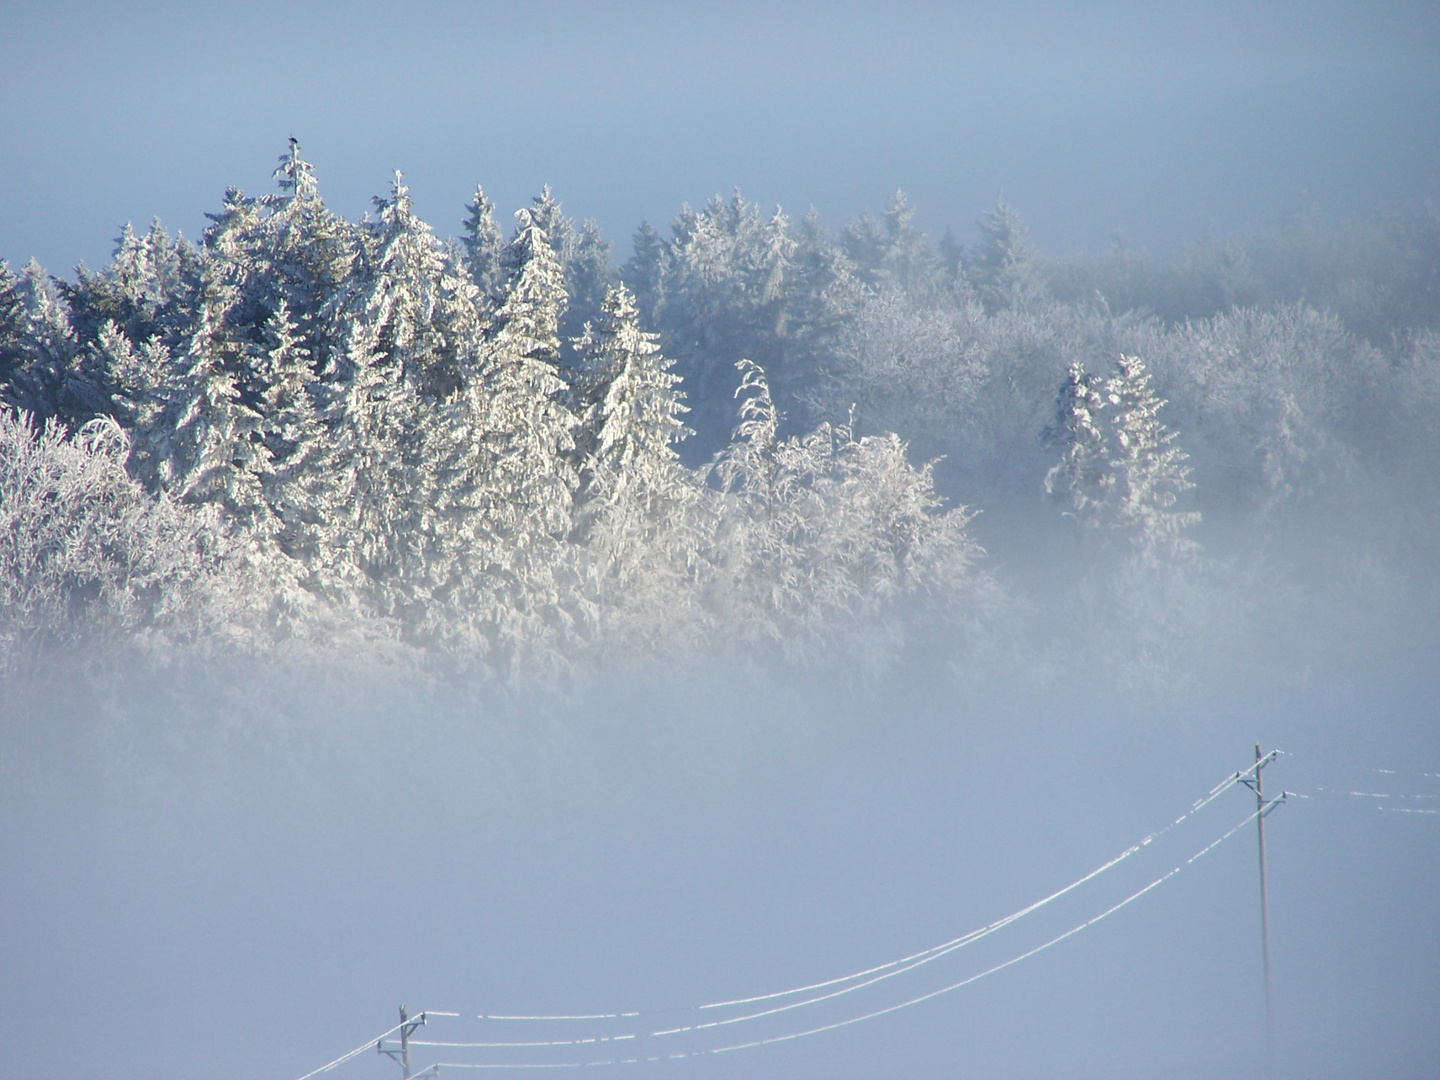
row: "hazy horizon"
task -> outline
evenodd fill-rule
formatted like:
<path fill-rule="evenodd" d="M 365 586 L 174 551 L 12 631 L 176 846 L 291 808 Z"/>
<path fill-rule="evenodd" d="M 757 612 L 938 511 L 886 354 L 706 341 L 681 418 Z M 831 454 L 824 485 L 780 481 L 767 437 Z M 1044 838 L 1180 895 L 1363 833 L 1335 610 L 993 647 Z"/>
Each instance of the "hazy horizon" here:
<path fill-rule="evenodd" d="M 1049 251 L 1104 251 L 1116 231 L 1159 255 L 1205 235 L 1273 226 L 1283 215 L 1315 204 L 1333 216 L 1359 216 L 1434 198 L 1440 178 L 1440 138 L 1431 120 L 1440 92 L 1440 18 L 1429 4 L 1224 6 L 1198 10 L 1181 5 L 899 5 L 882 14 L 856 6 L 625 5 L 605 12 L 565 3 L 540 16 L 503 5 L 430 5 L 400 13 L 367 6 L 246 7 L 241 13 L 183 7 L 62 4 L 10 9 L 0 53 L 0 89 L 14 105 L 0 121 L 0 256 L 17 268 L 33 255 L 54 274 L 105 264 L 121 223 L 161 222 L 196 239 L 229 185 L 257 195 L 271 189 L 270 165 L 293 134 L 319 169 L 323 195 L 335 210 L 356 218 L 402 169 L 421 213 L 444 235 L 456 232 L 475 183 L 482 183 L 505 216 L 549 183 L 573 217 L 597 219 L 622 262 L 642 218 L 663 229 L 679 208 L 739 188 L 747 198 L 799 218 L 813 205 L 834 229 L 904 188 L 925 230 L 973 243 L 976 220 L 1002 197 L 1021 211 L 1038 243 Z"/>

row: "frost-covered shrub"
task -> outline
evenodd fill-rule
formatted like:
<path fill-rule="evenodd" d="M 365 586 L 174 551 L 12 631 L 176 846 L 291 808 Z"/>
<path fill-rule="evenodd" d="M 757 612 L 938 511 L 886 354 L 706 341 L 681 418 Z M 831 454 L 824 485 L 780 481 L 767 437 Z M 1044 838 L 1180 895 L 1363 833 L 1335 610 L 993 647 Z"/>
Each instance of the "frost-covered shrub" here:
<path fill-rule="evenodd" d="M 1228 496 L 1232 507 L 1271 517 L 1350 478 L 1355 467 L 1357 440 L 1365 435 L 1364 400 L 1372 396 L 1380 372 L 1379 357 L 1350 334 L 1336 316 L 1301 304 L 1268 310 L 1246 308 L 1184 325 L 1158 338 L 1151 355 L 1157 378 L 1172 401 L 1171 420 L 1182 429 L 1195 457 L 1198 484 L 1205 499 L 1219 510 Z"/>
<path fill-rule="evenodd" d="M 895 435 L 855 438 L 851 429 L 824 424 L 804 437 L 777 438 L 778 418 L 763 375 L 755 364 L 742 361 L 742 418 L 732 445 L 714 464 L 721 500 L 705 602 L 726 634 L 739 641 L 777 650 L 786 659 L 802 663 L 840 659 L 880 669 L 910 642 L 918 627 L 975 617 L 984 580 L 974 564 L 982 553 L 967 531 L 968 513 L 963 507 L 942 511 L 928 466 L 917 468 L 907 460 L 905 444 Z"/>
<path fill-rule="evenodd" d="M 129 440 L 116 423 L 107 419 L 92 420 L 71 436 L 53 419 L 37 429 L 27 414 L 0 408 L 0 664 L 13 667 L 50 646 L 79 641 L 109 641 L 139 636 L 160 645 L 213 637 L 250 638 L 265 625 L 264 611 L 276 598 L 278 581 L 262 579 L 244 557 L 244 546 L 228 535 L 213 509 L 182 506 L 149 496 L 124 470 Z"/>

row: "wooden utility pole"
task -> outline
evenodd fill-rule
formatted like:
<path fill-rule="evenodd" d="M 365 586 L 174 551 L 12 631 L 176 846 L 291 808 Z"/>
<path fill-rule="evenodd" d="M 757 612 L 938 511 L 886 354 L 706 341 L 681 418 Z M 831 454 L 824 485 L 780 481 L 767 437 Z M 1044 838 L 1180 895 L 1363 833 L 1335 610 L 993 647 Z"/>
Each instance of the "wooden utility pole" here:
<path fill-rule="evenodd" d="M 1267 1055 L 1273 1059 L 1273 1012 L 1271 982 L 1266 867 L 1266 854 L 1264 824 L 1267 808 L 1264 798 L 1262 772 L 1264 765 L 1269 761 L 1262 761 L 1262 752 L 1260 744 L 1255 744 L 1255 791 L 1257 802 L 1257 825 L 1260 895 L 1262 923 L 1262 941 L 1267 1047 Z"/>
<path fill-rule="evenodd" d="M 401 1023 L 399 1027 L 400 1044 L 398 1049 L 393 1048 L 393 1044 L 388 1046 L 383 1038 L 376 1043 L 377 1053 L 390 1057 L 401 1065 L 404 1080 L 412 1080 L 410 1050 L 410 1038 L 415 1029 L 426 1023 L 426 1015 L 423 1011 L 414 1021 L 409 1019 L 407 1005 L 401 1005 L 399 1010 Z M 422 1070 L 422 1075 L 430 1070 Z"/>
<path fill-rule="evenodd" d="M 1264 797 L 1262 770 L 1279 756 L 1280 751 L 1274 749 L 1264 754 L 1258 742 L 1255 746 L 1255 765 L 1246 773 L 1253 772 L 1253 777 L 1238 776 L 1239 781 L 1252 789 L 1256 796 L 1256 808 L 1261 912 L 1262 947 L 1267 1045 L 1267 1053 L 1273 1060 L 1273 1014 L 1271 980 L 1264 819 L 1276 806 L 1286 801 L 1289 793 L 1283 791 L 1277 796 L 1268 800 Z"/>
<path fill-rule="evenodd" d="M 408 1007 L 402 1004 L 399 1010 L 401 1025 L 401 1063 L 404 1080 L 410 1080 L 411 1074 L 411 1066 L 409 1042 L 410 1028 L 408 1021 Z M 1262 903 L 1264 892 L 1263 853 L 1263 817 L 1262 820 L 1261 858 L 1262 862 Z M 1268 1007 L 1268 936 L 1267 938 L 1266 968 L 1267 992 L 1267 1009 Z M 1257 744 L 1257 756 L 1260 751 Z"/>

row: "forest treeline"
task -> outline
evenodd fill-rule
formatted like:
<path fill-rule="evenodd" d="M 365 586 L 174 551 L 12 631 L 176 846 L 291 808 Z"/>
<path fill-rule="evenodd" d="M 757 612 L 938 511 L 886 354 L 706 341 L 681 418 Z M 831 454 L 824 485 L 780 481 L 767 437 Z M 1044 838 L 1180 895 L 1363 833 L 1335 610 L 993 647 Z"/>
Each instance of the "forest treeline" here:
<path fill-rule="evenodd" d="M 1041 580 L 1082 605 L 1100 583 L 1131 631 L 1165 637 L 1178 608 L 1196 609 L 1203 596 L 1252 594 L 1256 565 L 1272 587 L 1293 550 L 1318 551 L 1332 570 L 1357 550 L 1298 538 L 1351 536 L 1358 520 L 1382 521 L 1395 560 L 1431 553 L 1440 497 L 1440 214 L 1430 209 L 1340 227 L 1307 213 L 1248 240 L 1209 240 L 1162 261 L 1117 246 L 1102 258 L 1050 259 L 1030 245 L 1017 213 L 1002 204 L 983 219 L 973 247 L 918 232 L 903 194 L 832 234 L 813 212 L 798 222 L 735 197 L 681 210 L 666 234 L 642 224 L 622 265 L 593 223 L 574 224 L 547 188 L 503 231 L 483 190 L 476 189 L 458 238 L 443 241 L 416 215 L 401 176 L 361 222 L 333 214 L 293 139 L 269 195 L 228 191 L 199 243 L 126 226 L 107 268 L 54 278 L 34 264 L 0 273 L 0 647 L 12 668 L 67 642 L 123 641 L 154 649 L 326 650 L 419 656 L 440 666 L 514 679 L 607 660 L 720 654 L 876 673 L 918 649 L 950 655 L 1007 631 Z M 1046 572 L 1022 581 L 1027 558 Z"/>

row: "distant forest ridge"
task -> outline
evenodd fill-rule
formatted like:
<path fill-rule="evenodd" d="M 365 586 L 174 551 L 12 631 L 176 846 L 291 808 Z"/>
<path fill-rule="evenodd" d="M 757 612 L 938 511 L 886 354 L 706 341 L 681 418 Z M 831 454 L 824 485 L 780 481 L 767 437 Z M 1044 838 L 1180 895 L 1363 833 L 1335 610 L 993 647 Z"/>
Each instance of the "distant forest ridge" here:
<path fill-rule="evenodd" d="M 401 176 L 359 223 L 331 213 L 293 139 L 265 196 L 229 190 L 198 245 L 126 226 L 109 267 L 57 279 L 34 264 L 0 271 L 0 663 L 12 670 L 51 650 L 108 641 L 154 653 L 211 649 L 387 655 L 506 681 L 566 675 L 617 658 L 643 663 L 720 655 L 762 665 L 831 667 L 863 679 L 918 653 L 959 658 L 1017 631 L 1036 599 L 1104 626 L 1183 645 L 1207 607 L 1257 595 L 1255 567 L 1269 565 L 1263 587 L 1294 598 L 1362 548 L 1389 574 L 1433 564 L 1440 506 L 1440 212 L 1431 207 L 1338 227 L 1305 213 L 1248 240 L 1208 240 L 1162 261 L 1116 247 L 1102 258 L 1051 259 L 1031 246 L 1017 212 L 1002 204 L 983 218 L 976 247 L 918 232 L 903 193 L 832 234 L 814 213 L 797 222 L 734 197 L 680 211 L 665 234 L 642 224 L 622 265 L 594 223 L 574 224 L 547 188 L 504 229 L 478 187 L 457 238 L 441 241 L 415 213 Z M 1168 664 L 1149 641 L 1145 664 Z"/>

